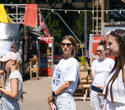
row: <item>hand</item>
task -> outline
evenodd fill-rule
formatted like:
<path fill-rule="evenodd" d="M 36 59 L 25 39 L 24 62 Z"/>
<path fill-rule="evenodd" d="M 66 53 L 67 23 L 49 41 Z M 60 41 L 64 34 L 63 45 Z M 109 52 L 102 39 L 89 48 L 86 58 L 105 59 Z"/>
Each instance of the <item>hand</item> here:
<path fill-rule="evenodd" d="M 5 75 L 5 71 L 4 70 L 0 70 L 0 75 Z"/>
<path fill-rule="evenodd" d="M 103 90 L 104 90 L 104 86 L 95 86 L 97 87 Z"/>
<path fill-rule="evenodd" d="M 86 66 L 87 71 L 88 70 L 91 70 L 91 65 L 90 67 L 88 63 Z"/>
<path fill-rule="evenodd" d="M 49 108 L 50 110 L 54 110 L 54 108 L 55 102 L 53 101 L 49 103 Z"/>
<path fill-rule="evenodd" d="M 54 96 L 50 95 L 49 97 L 48 95 L 48 104 L 54 100 Z"/>
<path fill-rule="evenodd" d="M 97 87 L 103 90 L 104 90 L 104 86 L 95 86 Z M 104 96 L 104 94 L 100 93 L 97 94 L 100 96 Z"/>

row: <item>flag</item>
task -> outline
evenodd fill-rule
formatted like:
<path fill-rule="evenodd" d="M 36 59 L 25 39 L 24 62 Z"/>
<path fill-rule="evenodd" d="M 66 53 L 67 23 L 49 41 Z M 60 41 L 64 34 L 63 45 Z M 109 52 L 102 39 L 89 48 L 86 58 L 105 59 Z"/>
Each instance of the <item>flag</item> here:
<path fill-rule="evenodd" d="M 26 4 L 25 7 L 25 12 L 24 19 L 24 23 L 23 24 L 28 26 L 35 27 L 38 25 L 40 25 L 39 16 L 38 15 L 37 4 Z"/>
<path fill-rule="evenodd" d="M 0 4 L 0 23 L 13 23 L 9 18 L 9 17 L 5 9 L 3 4 Z"/>

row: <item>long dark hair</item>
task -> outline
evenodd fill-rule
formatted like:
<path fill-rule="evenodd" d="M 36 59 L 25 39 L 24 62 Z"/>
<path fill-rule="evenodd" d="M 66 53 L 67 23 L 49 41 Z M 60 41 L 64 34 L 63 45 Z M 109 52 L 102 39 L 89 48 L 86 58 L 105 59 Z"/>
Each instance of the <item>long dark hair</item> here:
<path fill-rule="evenodd" d="M 105 40 L 101 40 L 98 44 L 98 46 L 103 46 L 104 50 L 106 50 L 107 46 L 106 45 L 106 41 Z"/>
<path fill-rule="evenodd" d="M 122 70 L 122 79 L 125 84 L 125 70 L 123 69 L 125 64 L 125 30 L 119 29 L 114 30 L 116 31 L 112 31 L 111 30 L 110 35 L 114 37 L 119 46 L 119 50 L 118 55 L 116 58 L 116 61 L 114 66 L 110 74 L 115 70 L 115 72 L 112 77 L 109 81 L 106 87 L 106 92 L 104 98 L 105 100 L 107 96 L 109 83 L 111 83 L 110 94 L 112 103 L 114 101 L 113 98 L 112 90 L 112 86 L 117 77 L 118 77 L 120 70 Z"/>

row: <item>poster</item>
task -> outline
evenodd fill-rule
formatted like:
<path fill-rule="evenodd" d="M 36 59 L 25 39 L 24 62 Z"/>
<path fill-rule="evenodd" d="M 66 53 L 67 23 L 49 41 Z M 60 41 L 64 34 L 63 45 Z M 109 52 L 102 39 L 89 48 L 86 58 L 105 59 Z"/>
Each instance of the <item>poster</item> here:
<path fill-rule="evenodd" d="M 98 58 L 98 57 L 95 52 L 96 48 L 97 48 L 98 44 L 102 39 L 103 41 L 103 35 L 90 34 L 89 39 L 89 55 L 90 61 L 94 61 L 93 60 Z"/>

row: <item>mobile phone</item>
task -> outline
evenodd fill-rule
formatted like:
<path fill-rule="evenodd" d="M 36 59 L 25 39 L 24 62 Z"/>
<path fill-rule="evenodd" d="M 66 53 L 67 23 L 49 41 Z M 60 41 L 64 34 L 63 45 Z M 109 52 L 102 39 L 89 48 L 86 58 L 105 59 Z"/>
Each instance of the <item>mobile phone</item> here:
<path fill-rule="evenodd" d="M 90 65 L 90 58 L 88 58 L 87 60 L 89 67 Z M 90 75 L 91 71 L 92 70 L 88 70 L 88 75 Z"/>
<path fill-rule="evenodd" d="M 91 87 L 93 91 L 95 91 L 101 93 L 103 92 L 103 90 L 97 87 L 92 85 Z"/>

